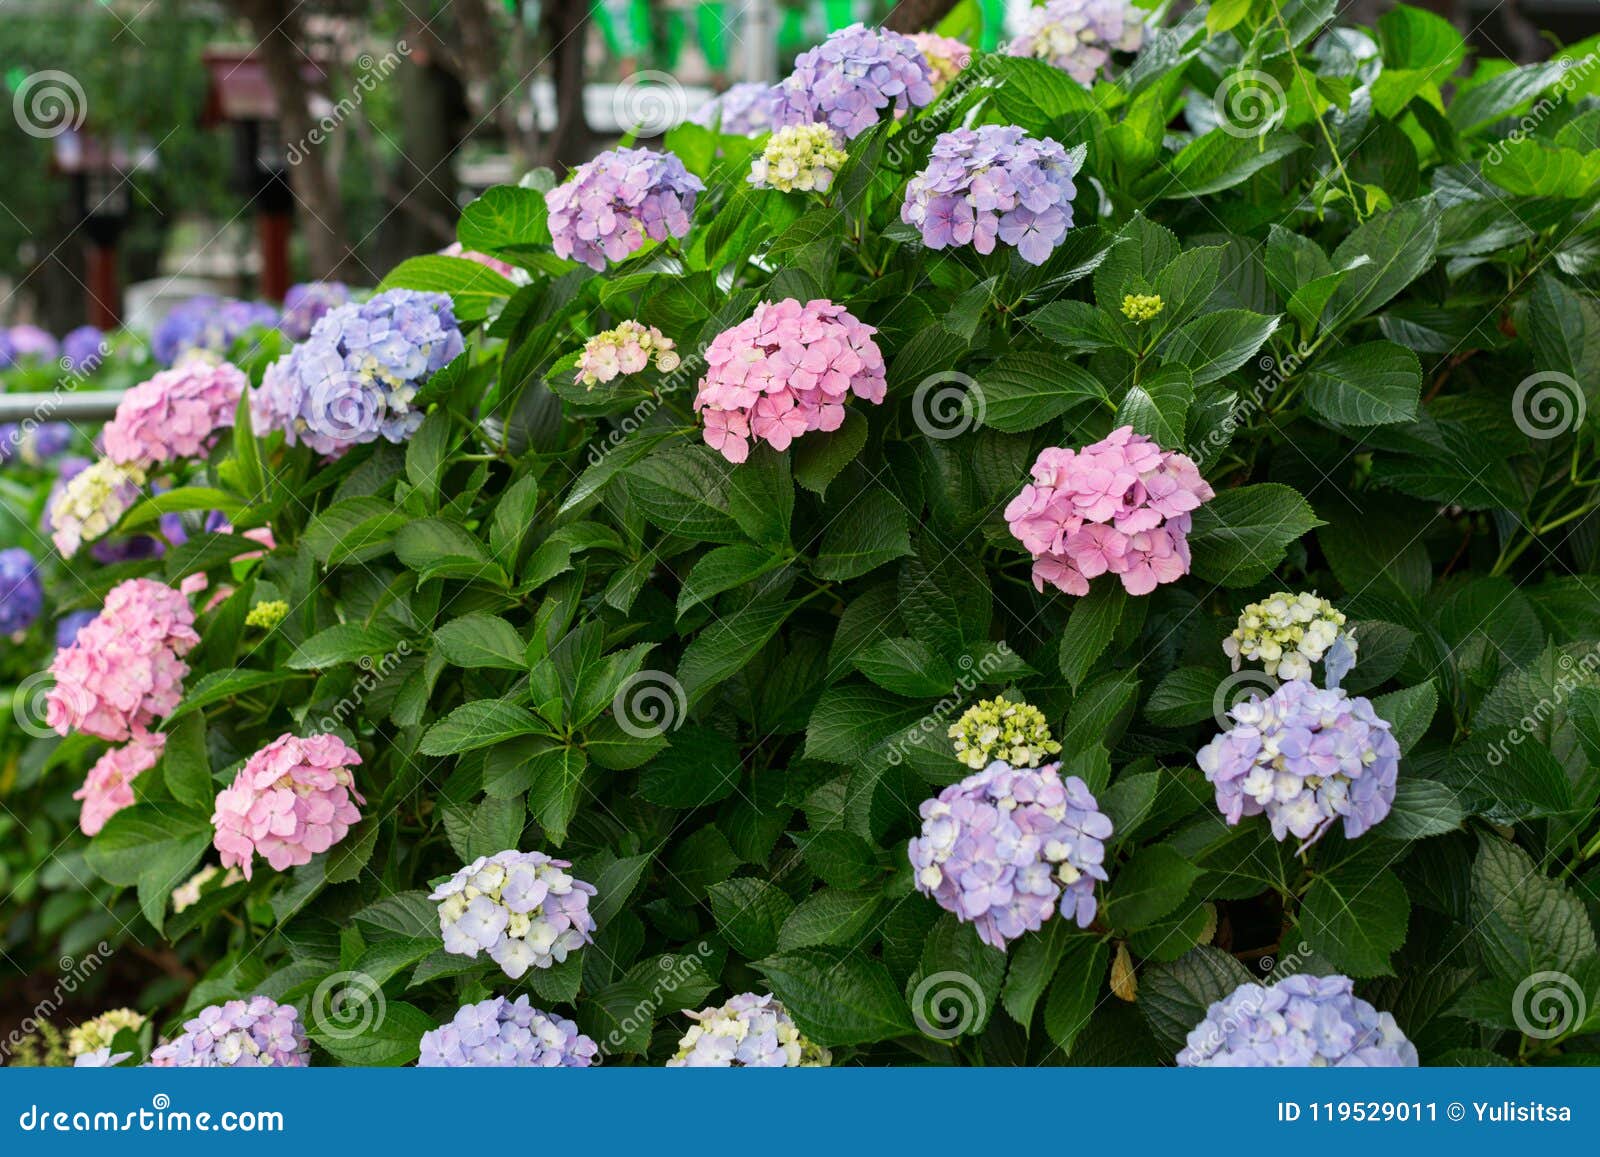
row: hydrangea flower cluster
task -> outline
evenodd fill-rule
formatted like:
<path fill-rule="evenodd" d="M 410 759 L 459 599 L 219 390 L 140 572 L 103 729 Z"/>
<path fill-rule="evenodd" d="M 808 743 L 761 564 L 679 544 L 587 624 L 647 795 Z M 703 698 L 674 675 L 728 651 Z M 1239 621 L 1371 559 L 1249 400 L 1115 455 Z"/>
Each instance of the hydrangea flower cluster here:
<path fill-rule="evenodd" d="M 37 619 L 42 609 L 43 599 L 42 586 L 37 574 L 37 563 L 29 552 L 22 548 L 0 549 L 0 635 L 20 641 L 22 635 Z"/>
<path fill-rule="evenodd" d="M 540 853 L 508 850 L 474 860 L 429 894 L 437 903 L 445 951 L 475 958 L 484 949 L 509 977 L 517 980 L 531 967 L 548 969 L 588 942 L 596 924 L 588 909 L 588 899 L 597 889 L 564 871 L 571 864 Z"/>
<path fill-rule="evenodd" d="M 953 80 L 972 62 L 973 51 L 968 45 L 957 39 L 930 32 L 908 33 L 908 38 L 916 45 L 933 73 L 932 83 L 936 96 L 944 91 Z"/>
<path fill-rule="evenodd" d="M 76 730 L 112 742 L 122 742 L 148 731 L 150 724 L 172 712 L 182 697 L 182 681 L 189 671 L 182 659 L 199 641 L 192 610 L 182 593 L 151 579 L 129 579 L 112 588 L 98 617 L 80 629 L 71 646 L 57 652 L 50 669 L 56 683 L 47 696 L 47 723 L 62 736 Z"/>
<path fill-rule="evenodd" d="M 157 464 L 205 455 L 212 446 L 219 431 L 233 426 L 239 399 L 250 386 L 246 374 L 227 362 L 211 363 L 201 359 L 184 359 L 177 367 L 162 371 L 124 393 L 112 420 L 102 430 L 105 455 L 118 465 L 149 468 Z"/>
<path fill-rule="evenodd" d="M 474 250 L 466 249 L 458 240 L 438 252 L 440 256 L 454 257 L 469 261 L 489 269 L 518 285 L 531 284 L 531 276 L 528 271 L 487 254 Z"/>
<path fill-rule="evenodd" d="M 90 768 L 84 783 L 71 797 L 82 802 L 79 824 L 83 832 L 92 837 L 100 831 L 112 815 L 134 803 L 132 781 L 139 775 L 155 766 L 163 753 L 166 736 L 159 732 L 135 733 L 127 745 L 110 749 Z"/>
<path fill-rule="evenodd" d="M 1261 662 L 1267 673 L 1286 680 L 1310 678 L 1313 664 L 1319 662 L 1339 637 L 1347 618 L 1332 603 L 1312 593 L 1280 592 L 1263 601 L 1248 605 L 1240 615 L 1236 628 L 1222 644 L 1234 671 L 1239 671 L 1243 661 Z M 1347 636 L 1347 643 L 1354 651 L 1355 639 Z"/>
<path fill-rule="evenodd" d="M 765 441 L 780 451 L 809 430 L 837 430 L 845 418 L 844 403 L 851 393 L 874 404 L 882 403 L 886 388 L 885 362 L 872 336 L 877 330 L 864 324 L 840 306 L 819 298 L 803 305 L 796 299 L 760 304 L 749 319 L 718 334 L 706 350 L 707 374 L 701 381 L 694 408 L 705 413 L 704 440 L 732 463 L 745 462 L 749 452 L 748 440 Z"/>
<path fill-rule="evenodd" d="M 461 353 L 465 344 L 448 295 L 394 288 L 363 302 L 334 307 L 316 324 L 310 336 L 268 367 L 260 388 L 251 395 L 252 415 L 257 431 L 282 430 L 291 446 L 302 440 L 319 454 L 334 455 L 381 437 L 396 443 L 406 441 L 422 423 L 424 413 L 412 403 L 428 378 Z"/>
<path fill-rule="evenodd" d="M 74 1068 L 116 1067 L 133 1055 L 131 1051 L 127 1051 L 113 1054 L 109 1047 L 102 1047 L 76 1056 L 73 1063 Z"/>
<path fill-rule="evenodd" d="M 286 600 L 270 600 L 257 603 L 249 609 L 245 622 L 247 627 L 265 630 L 271 630 L 278 626 L 288 615 L 290 608 Z"/>
<path fill-rule="evenodd" d="M 1041 592 L 1046 582 L 1069 594 L 1087 595 L 1090 580 L 1107 572 L 1117 575 L 1128 594 L 1147 595 L 1159 584 L 1176 581 L 1189 571 L 1190 557 L 1187 540 L 1192 511 L 1215 495 L 1193 461 L 1182 453 L 1163 451 L 1155 442 L 1125 426 L 1081 450 L 1047 448 L 1032 467 L 1033 481 L 1006 507 L 1005 516 L 1012 533 L 1034 557 L 1033 583 Z"/>
<path fill-rule="evenodd" d="M 626 319 L 613 329 L 601 332 L 587 341 L 577 363 L 575 381 L 591 390 L 596 384 L 607 383 L 620 376 L 642 372 L 654 358 L 655 368 L 662 373 L 669 373 L 681 364 L 674 342 L 666 337 L 657 328 Z"/>
<path fill-rule="evenodd" d="M 1043 6 L 1029 8 L 1023 17 L 1022 30 L 1006 47 L 1007 54 L 1043 60 L 1065 71 L 1083 86 L 1092 85 L 1096 72 L 1108 65 L 1113 51 L 1137 51 L 1143 42 L 1143 26 L 1140 13 L 1129 0 L 1047 0 Z"/>
<path fill-rule="evenodd" d="M 85 375 L 93 373 L 104 359 L 109 347 L 106 335 L 99 329 L 93 326 L 86 325 L 71 330 L 62 338 L 61 351 L 64 368 L 74 373 Z"/>
<path fill-rule="evenodd" d="M 248 758 L 231 785 L 217 794 L 212 822 L 215 830 L 214 843 L 224 867 L 239 867 L 247 880 L 251 877 L 254 855 L 260 853 L 276 872 L 304 864 L 342 840 L 361 816 L 356 804 L 367 802 L 355 788 L 350 768 L 361 763 L 360 755 L 336 735 L 318 735 L 302 738 L 286 733 Z"/>
<path fill-rule="evenodd" d="M 499 996 L 461 1007 L 451 1022 L 422 1034 L 418 1067 L 591 1067 L 599 1051 L 596 1041 L 581 1033 L 574 1022 L 531 1006 L 525 994 L 513 1002 Z"/>
<path fill-rule="evenodd" d="M 908 850 L 918 889 L 963 921 L 973 923 L 981 941 L 1003 951 L 1009 942 L 1038 929 L 1056 910 L 1087 928 L 1098 909 L 1093 882 L 1106 880 L 1104 840 L 1112 834 L 1112 825 L 1083 780 L 1076 776 L 1060 777 L 1058 763 L 1036 769 L 1019 768 L 1000 760 L 950 786 L 920 806 L 921 836 L 911 839 Z"/>
<path fill-rule="evenodd" d="M 846 140 L 853 139 L 880 121 L 882 111 L 891 107 L 897 113 L 927 105 L 934 99 L 933 71 L 916 44 L 904 34 L 857 23 L 832 33 L 823 43 L 799 55 L 792 73 L 777 86 L 773 122 L 777 127 L 814 122 L 829 125 Z"/>
<path fill-rule="evenodd" d="M 57 357 L 60 348 L 58 342 L 50 333 L 35 325 L 23 324 L 11 327 L 8 335 L 14 358 L 20 360 L 25 358 L 38 360 L 42 362 L 52 360 Z"/>
<path fill-rule="evenodd" d="M 57 649 L 71 647 L 80 631 L 97 617 L 97 611 L 81 610 L 68 613 L 57 620 L 55 637 Z"/>
<path fill-rule="evenodd" d="M 284 296 L 283 311 L 277 327 L 292 341 L 302 341 L 309 337 L 317 322 L 331 310 L 349 303 L 351 290 L 344 283 L 327 281 L 316 281 L 296 284 L 290 287 Z"/>
<path fill-rule="evenodd" d="M 1164 310 L 1164 300 L 1158 295 L 1126 294 L 1120 307 L 1123 315 L 1136 324 L 1142 324 L 1156 318 Z"/>
<path fill-rule="evenodd" d="M 848 158 L 835 131 L 826 124 L 794 124 L 780 129 L 768 139 L 761 154 L 754 159 L 748 181 L 755 188 L 825 193 L 831 186 L 836 173 Z"/>
<path fill-rule="evenodd" d="M 1316 977 L 1298 973 L 1269 986 L 1244 983 L 1225 998 L 1211 1004 L 1204 1019 L 1187 1036 L 1187 1045 L 1175 1058 L 1181 1067 L 1416 1067 L 1419 1063 L 1417 1050 L 1400 1029 L 1393 1016 L 1354 995 L 1352 980 L 1343 976 Z"/>
<path fill-rule="evenodd" d="M 1299 678 L 1282 684 L 1270 696 L 1238 703 L 1229 713 L 1236 724 L 1197 752 L 1197 764 L 1215 788 L 1218 808 L 1231 825 L 1242 817 L 1267 813 L 1274 837 L 1282 842 L 1288 833 L 1314 843 L 1342 816 L 1346 838 L 1357 838 L 1388 815 L 1394 799 L 1400 750 L 1387 721 L 1378 717 L 1370 701 L 1339 689 L 1325 690 Z"/>
<path fill-rule="evenodd" d="M 691 118 L 693 122 L 729 135 L 757 136 L 772 129 L 777 96 L 774 87 L 760 82 L 738 82 L 701 106 Z"/>
<path fill-rule="evenodd" d="M 184 1023 L 184 1032 L 174 1040 L 153 1050 L 147 1065 L 154 1067 L 309 1067 L 309 1045 L 295 1007 L 259 995 L 244 1000 L 232 1000 L 202 1009 L 196 1017 Z"/>
<path fill-rule="evenodd" d="M 179 913 L 199 902 L 207 885 L 220 875 L 222 880 L 217 886 L 218 890 L 234 885 L 244 880 L 243 874 L 237 868 L 228 868 L 225 873 L 218 865 L 206 865 L 172 891 L 171 896 L 174 913 Z"/>
<path fill-rule="evenodd" d="M 831 1052 L 804 1037 L 790 1015 L 773 996 L 743 993 L 720 1005 L 685 1014 L 696 1022 L 681 1039 L 676 1054 L 666 1062 L 666 1067 L 825 1067 L 831 1063 Z"/>
<path fill-rule="evenodd" d="M 545 195 L 554 250 L 558 256 L 576 260 L 602 272 L 608 261 L 618 261 L 641 249 L 646 239 L 659 242 L 688 235 L 697 195 L 706 188 L 699 178 L 689 173 L 676 155 L 639 148 L 621 148 L 605 152 L 577 168 L 570 179 Z"/>
<path fill-rule="evenodd" d="M 146 1020 L 145 1016 L 135 1010 L 120 1008 L 106 1011 L 98 1016 L 84 1021 L 72 1028 L 69 1034 L 69 1054 L 76 1057 L 102 1049 L 108 1050 L 118 1032 L 124 1029 L 136 1032 L 142 1027 Z"/>
<path fill-rule="evenodd" d="M 163 365 L 171 366 L 187 351 L 200 350 L 218 354 L 226 353 L 236 340 L 252 328 L 273 328 L 278 322 L 278 312 L 267 304 L 201 295 L 175 305 L 156 327 L 151 336 L 152 353 Z"/>
<path fill-rule="evenodd" d="M 69 470 L 74 463 L 63 463 L 60 473 L 61 486 L 50 501 L 47 519 L 53 542 L 63 557 L 71 558 L 85 542 L 94 541 L 109 532 L 138 498 L 146 478 L 143 468 L 135 464 L 123 465 L 102 457 L 92 464 L 77 470 Z"/>
<path fill-rule="evenodd" d="M 981 255 L 993 252 L 997 240 L 1013 247 L 1030 265 L 1044 264 L 1073 223 L 1072 204 L 1078 163 L 1056 140 L 1031 138 L 1018 126 L 985 125 L 976 129 L 962 128 L 939 135 L 926 168 L 908 183 L 900 218 L 920 230 L 924 244 L 934 249 L 971 244 Z"/>
<path fill-rule="evenodd" d="M 1026 703 L 1014 703 L 998 695 L 994 700 L 981 700 L 965 712 L 948 730 L 948 737 L 953 739 L 956 757 L 972 770 L 982 769 L 998 758 L 1018 768 L 1035 768 L 1048 756 L 1061 752 L 1061 744 L 1053 740 L 1046 718 L 1040 710 Z"/>

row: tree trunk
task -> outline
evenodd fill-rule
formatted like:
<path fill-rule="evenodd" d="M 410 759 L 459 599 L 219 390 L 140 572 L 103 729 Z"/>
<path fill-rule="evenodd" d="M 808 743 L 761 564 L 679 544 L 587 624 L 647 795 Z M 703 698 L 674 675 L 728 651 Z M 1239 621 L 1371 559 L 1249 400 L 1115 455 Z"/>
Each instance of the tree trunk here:
<path fill-rule="evenodd" d="M 261 60 L 276 97 L 283 140 L 287 142 L 309 142 L 314 125 L 305 80 L 300 70 L 304 56 L 297 46 L 305 40 L 299 0 L 233 0 L 249 23 L 257 43 L 255 50 Z M 337 182 L 317 145 L 302 146 L 300 163 L 290 167 L 289 178 L 297 203 L 299 223 L 305 239 L 313 277 L 343 281 L 353 262 L 345 227 L 344 209 Z"/>
<path fill-rule="evenodd" d="M 900 0 L 884 20 L 884 27 L 898 32 L 907 33 L 929 30 L 956 6 L 957 0 Z"/>
<path fill-rule="evenodd" d="M 549 45 L 548 53 L 554 64 L 556 105 L 556 127 L 544 141 L 541 162 L 561 170 L 586 160 L 593 141 L 593 134 L 584 114 L 585 49 L 589 18 L 588 0 L 551 0 L 544 8 L 544 29 Z"/>

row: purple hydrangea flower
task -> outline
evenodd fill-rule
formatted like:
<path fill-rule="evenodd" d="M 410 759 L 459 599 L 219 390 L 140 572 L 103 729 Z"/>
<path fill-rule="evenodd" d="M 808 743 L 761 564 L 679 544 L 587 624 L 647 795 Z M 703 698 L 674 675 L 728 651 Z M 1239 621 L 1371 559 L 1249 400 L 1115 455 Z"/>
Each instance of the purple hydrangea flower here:
<path fill-rule="evenodd" d="M 14 364 L 17 359 L 17 353 L 6 330 L 0 330 L 0 369 L 7 368 Z"/>
<path fill-rule="evenodd" d="M 418 391 L 432 375 L 461 353 L 465 344 L 448 295 L 393 288 L 362 303 L 351 303 L 329 310 L 313 328 L 310 335 L 267 369 L 260 387 L 250 397 L 256 431 L 282 430 L 291 446 L 302 440 L 320 454 L 335 455 L 380 437 L 397 444 L 409 438 L 421 424 L 424 412 L 414 404 Z"/>
<path fill-rule="evenodd" d="M 73 1067 L 91 1068 L 96 1067 L 116 1067 L 133 1055 L 131 1051 L 126 1051 L 113 1054 L 109 1045 L 80 1054 L 75 1058 Z"/>
<path fill-rule="evenodd" d="M 596 924 L 586 905 L 597 889 L 565 872 L 571 863 L 541 853 L 506 850 L 463 867 L 429 895 L 438 904 L 441 932 L 446 952 L 475 957 L 484 950 L 511 979 L 519 979 L 531 967 L 548 969 L 588 942 Z"/>
<path fill-rule="evenodd" d="M 71 646 L 76 639 L 80 630 L 97 617 L 97 611 L 81 610 L 69 613 L 58 620 L 55 639 L 58 649 L 64 649 Z"/>
<path fill-rule="evenodd" d="M 777 101 L 777 92 L 773 86 L 759 82 L 738 82 L 703 105 L 692 117 L 694 123 L 731 135 L 756 136 L 773 129 L 773 114 Z"/>
<path fill-rule="evenodd" d="M 42 586 L 37 575 L 38 565 L 30 553 L 22 548 L 0 549 L 0 636 L 18 637 L 29 628 L 38 617 L 42 608 L 43 598 Z"/>
<path fill-rule="evenodd" d="M 1010 55 L 1039 59 L 1065 71 L 1083 86 L 1091 85 L 1096 73 L 1109 63 L 1112 51 L 1137 51 L 1143 40 L 1143 13 L 1129 0 L 1046 0 L 1046 4 L 1029 8 L 1023 18 L 1022 31 L 1004 49 Z"/>
<path fill-rule="evenodd" d="M 588 1067 L 595 1063 L 598 1047 L 595 1041 L 579 1032 L 574 1022 L 531 1006 L 525 994 L 513 1002 L 499 996 L 461 1007 L 451 1022 L 423 1034 L 418 1067 Z"/>
<path fill-rule="evenodd" d="M 883 110 L 891 108 L 897 113 L 927 105 L 934 100 L 933 71 L 915 43 L 905 35 L 885 29 L 870 29 L 858 23 L 832 33 L 823 43 L 798 56 L 793 72 L 777 86 L 777 100 L 772 119 L 776 126 L 824 122 L 849 141 L 879 122 Z"/>
<path fill-rule="evenodd" d="M 6 463 L 17 455 L 23 440 L 23 432 L 21 426 L 16 423 L 2 423 L 0 427 L 0 464 Z"/>
<path fill-rule="evenodd" d="M 308 1067 L 310 1049 L 296 1009 L 290 1005 L 281 1005 L 267 997 L 258 995 L 245 1000 L 232 1000 L 203 1008 L 197 1016 L 184 1024 L 184 1032 L 174 1040 L 153 1050 L 148 1063 L 149 1067 Z"/>
<path fill-rule="evenodd" d="M 619 261 L 640 249 L 647 238 L 656 242 L 688 235 L 697 195 L 705 190 L 701 180 L 686 170 L 678 156 L 639 148 L 621 148 L 603 153 L 576 169 L 570 179 L 545 195 L 554 250 L 559 257 L 574 259 L 602 272 L 608 261 Z"/>
<path fill-rule="evenodd" d="M 17 359 L 28 358 L 43 361 L 53 360 L 58 355 L 60 348 L 59 344 L 51 334 L 37 326 L 24 324 L 11 327 L 9 334 L 10 343 Z"/>
<path fill-rule="evenodd" d="M 1353 995 L 1353 982 L 1345 976 L 1318 977 L 1296 974 L 1267 987 L 1251 983 L 1242 984 L 1227 997 L 1210 1005 L 1205 1018 L 1187 1035 L 1187 1047 L 1177 1054 L 1176 1063 L 1185 1067 L 1417 1067 L 1418 1052 L 1401 1031 L 1392 1015 Z"/>
<path fill-rule="evenodd" d="M 926 168 L 909 182 L 901 212 L 902 220 L 919 228 L 925 245 L 934 249 L 971 244 L 980 254 L 992 253 L 997 240 L 1014 247 L 1029 264 L 1043 265 L 1073 223 L 1074 178 L 1081 161 L 1051 138 L 1033 139 L 1017 126 L 984 125 L 977 129 L 962 128 L 939 135 Z"/>
<path fill-rule="evenodd" d="M 1394 799 L 1400 750 L 1387 721 L 1378 717 L 1370 701 L 1338 689 L 1324 690 L 1301 678 L 1281 684 L 1268 698 L 1243 701 L 1229 712 L 1236 725 L 1199 750 L 1196 763 L 1215 787 L 1218 807 L 1231 825 L 1245 816 L 1267 813 L 1275 839 L 1283 841 L 1288 833 L 1314 843 L 1342 816 L 1346 838 L 1357 838 L 1388 815 Z"/>
<path fill-rule="evenodd" d="M 303 341 L 310 335 L 317 322 L 330 310 L 349 303 L 351 290 L 343 283 L 318 281 L 297 284 L 290 287 L 284 298 L 283 312 L 278 328 L 293 341 Z"/>
<path fill-rule="evenodd" d="M 908 849 L 918 888 L 960 919 L 974 924 L 981 941 L 1003 951 L 1009 942 L 1040 927 L 1056 910 L 1086 928 L 1097 913 L 1094 880 L 1106 881 L 1104 840 L 1112 834 L 1112 825 L 1083 780 L 1076 776 L 1060 777 L 1058 762 L 1036 769 L 1014 767 L 998 760 L 921 804 L 922 836 L 911 840 Z"/>
<path fill-rule="evenodd" d="M 722 1005 L 684 1014 L 696 1022 L 681 1039 L 676 1054 L 665 1063 L 669 1067 L 825 1067 L 832 1061 L 829 1051 L 805 1038 L 782 1004 L 770 995 L 743 992 Z"/>
<path fill-rule="evenodd" d="M 43 422 L 24 432 L 21 445 L 21 458 L 32 465 L 40 465 L 45 461 L 60 456 L 70 447 L 74 429 L 68 422 Z"/>
<path fill-rule="evenodd" d="M 268 304 L 203 295 L 192 298 L 173 307 L 155 329 L 151 339 L 152 350 L 157 360 L 170 367 L 185 352 L 195 349 L 221 354 L 227 352 L 238 338 L 253 328 L 272 328 L 278 323 L 278 312 Z"/>
<path fill-rule="evenodd" d="M 87 375 L 95 372 L 109 350 L 109 343 L 104 333 L 96 327 L 86 325 L 71 330 L 62 338 L 61 351 L 64 367 L 74 373 Z"/>

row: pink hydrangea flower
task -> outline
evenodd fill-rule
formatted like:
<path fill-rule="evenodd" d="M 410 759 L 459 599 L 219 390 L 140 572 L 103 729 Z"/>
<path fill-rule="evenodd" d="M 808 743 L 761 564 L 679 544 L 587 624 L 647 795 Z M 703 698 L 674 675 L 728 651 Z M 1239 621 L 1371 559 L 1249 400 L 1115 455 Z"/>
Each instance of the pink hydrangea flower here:
<path fill-rule="evenodd" d="M 239 867 L 249 879 L 254 855 L 259 852 L 277 872 L 303 864 L 343 839 L 361 815 L 355 804 L 367 802 L 354 788 L 350 767 L 361 764 L 360 756 L 336 735 L 319 735 L 302 738 L 287 733 L 250 757 L 231 785 L 218 793 L 212 822 L 215 829 L 214 843 L 224 867 Z"/>
<path fill-rule="evenodd" d="M 765 441 L 781 452 L 796 438 L 811 430 L 837 430 L 845 418 L 844 403 L 851 394 L 880 405 L 886 390 L 885 362 L 872 336 L 877 330 L 860 322 L 841 306 L 819 299 L 803 304 L 794 298 L 759 305 L 749 319 L 717 335 L 705 352 L 708 372 L 701 382 L 694 409 L 704 412 L 704 440 L 734 464 L 747 460 L 750 440 Z"/>
<path fill-rule="evenodd" d="M 933 72 L 933 86 L 935 95 L 941 93 L 956 76 L 971 63 L 973 52 L 972 48 L 960 40 L 931 32 L 908 33 L 908 37 L 916 46 Z"/>
<path fill-rule="evenodd" d="M 1106 573 L 1116 574 L 1129 594 L 1143 595 L 1188 573 L 1190 561 L 1187 539 L 1192 511 L 1215 495 L 1193 461 L 1181 453 L 1165 451 L 1156 443 L 1124 426 L 1084 449 L 1047 448 L 1032 467 L 1033 481 L 1006 507 L 1005 516 L 1012 533 L 1034 557 L 1034 585 L 1041 591 L 1047 583 L 1075 596 L 1089 593 L 1089 580 Z"/>
<path fill-rule="evenodd" d="M 46 722 L 62 736 L 77 731 L 120 743 L 145 732 L 154 721 L 171 713 L 182 697 L 182 682 L 189 669 L 181 658 L 199 642 L 192 610 L 183 594 L 153 580 L 133 578 L 111 589 L 101 614 L 80 630 L 71 645 L 58 651 L 50 670 L 56 681 L 46 700 Z"/>
<path fill-rule="evenodd" d="M 457 240 L 437 253 L 442 256 L 456 257 L 474 262 L 490 269 L 516 284 L 522 285 L 531 284 L 531 277 L 528 272 L 506 262 L 475 250 L 468 250 Z"/>
<path fill-rule="evenodd" d="M 238 402 L 250 385 L 245 373 L 227 362 L 214 364 L 199 358 L 186 359 L 126 392 L 118 406 L 114 419 L 103 428 L 103 444 L 107 457 L 120 465 L 148 466 L 180 459 L 202 456 L 210 449 L 219 430 L 233 426 Z"/>
<path fill-rule="evenodd" d="M 79 825 L 86 835 L 94 836 L 102 829 L 111 816 L 134 802 L 132 780 L 155 765 L 163 751 L 166 736 L 161 733 L 145 733 L 134 737 L 126 746 L 109 750 L 90 769 L 83 785 L 71 798 L 82 801 Z"/>

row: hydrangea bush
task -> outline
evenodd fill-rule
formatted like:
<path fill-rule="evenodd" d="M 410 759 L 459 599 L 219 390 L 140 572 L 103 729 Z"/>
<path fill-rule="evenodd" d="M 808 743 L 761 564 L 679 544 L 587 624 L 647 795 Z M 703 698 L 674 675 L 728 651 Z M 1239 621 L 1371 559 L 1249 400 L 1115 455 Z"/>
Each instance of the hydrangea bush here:
<path fill-rule="evenodd" d="M 7 459 L 6 547 L 26 549 L 0 590 L 7 717 L 0 846 L 75 857 L 73 873 L 28 871 L 0 918 L 6 956 L 38 965 L 127 934 L 182 967 L 127 1003 L 150 1022 L 99 1034 L 85 1064 L 990 1064 L 1573 1063 L 1600 1054 L 1592 1021 L 1528 996 L 1551 973 L 1600 1008 L 1593 896 L 1600 887 L 1600 535 L 1592 390 L 1600 348 L 1593 214 L 1594 43 L 1566 49 L 1570 67 L 1479 60 L 1444 20 L 1400 6 L 1375 29 L 1328 29 L 1330 4 L 1206 5 L 1148 28 L 1117 4 L 1059 2 L 1038 10 L 1089 56 L 973 52 L 958 72 L 928 66 L 936 45 L 854 28 L 806 55 L 771 100 L 773 124 L 827 127 L 845 157 L 805 194 L 749 180 L 772 139 L 744 96 L 645 150 L 614 150 L 562 181 L 537 171 L 464 207 L 457 251 L 413 257 L 314 322 L 235 339 L 237 305 L 179 318 L 167 335 L 249 380 L 230 417 L 210 397 L 182 444 L 145 425 L 136 478 L 75 430 L 64 459 Z M 117 334 L 106 380 L 149 384 L 168 357 L 125 357 Z M 25 357 L 5 371 L 8 388 L 37 388 L 56 368 Z"/>

